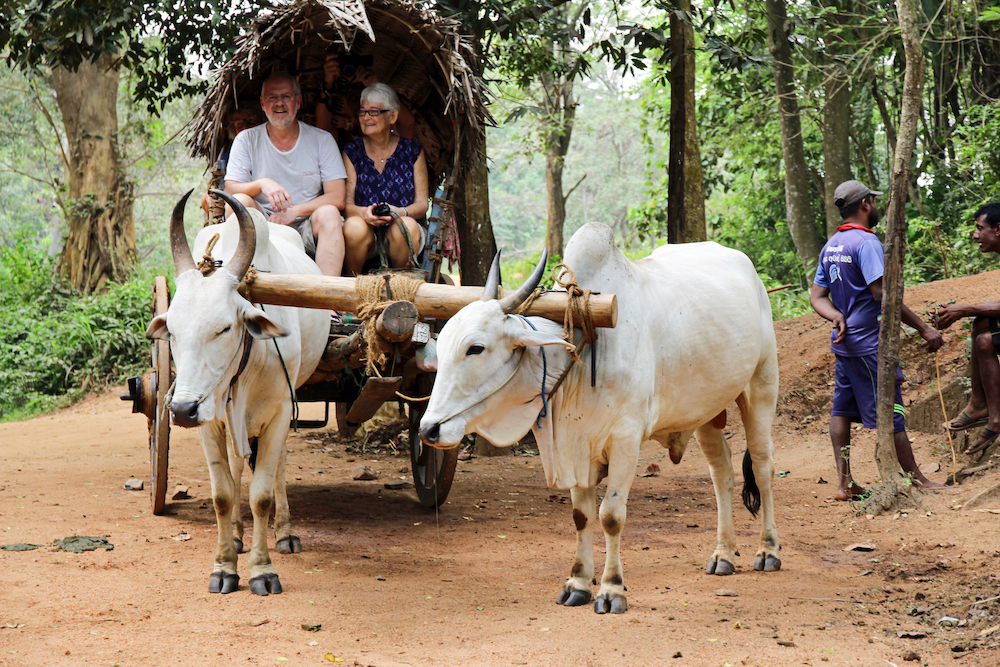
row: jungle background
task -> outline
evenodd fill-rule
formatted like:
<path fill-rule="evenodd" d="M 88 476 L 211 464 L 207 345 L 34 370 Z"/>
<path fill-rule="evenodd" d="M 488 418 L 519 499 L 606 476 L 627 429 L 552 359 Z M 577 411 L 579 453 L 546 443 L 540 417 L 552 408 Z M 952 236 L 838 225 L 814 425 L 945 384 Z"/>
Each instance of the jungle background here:
<path fill-rule="evenodd" d="M 855 177 L 887 193 L 899 123 L 905 62 L 896 8 L 885 3 L 838 0 L 657 1 L 649 3 L 560 1 L 466 2 L 425 3 L 460 20 L 483 55 L 497 125 L 487 131 L 489 217 L 496 246 L 504 249 L 504 282 L 518 283 L 545 245 L 557 259 L 571 233 L 590 220 L 609 223 L 630 256 L 642 256 L 661 243 L 709 239 L 747 252 L 768 286 L 792 285 L 771 296 L 776 320 L 809 312 L 808 288 L 821 244 L 840 219 L 827 196 L 840 181 Z M 122 2 L 0 0 L 0 305 L 0 420 L 23 419 L 144 370 L 149 360 L 144 334 L 153 275 L 173 275 L 165 229 L 170 209 L 182 192 L 207 182 L 206 165 L 190 158 L 184 143 L 186 123 L 243 26 L 273 5 L 266 3 Z M 1000 7 L 990 0 L 926 0 L 917 4 L 924 74 L 919 124 L 908 186 L 905 277 L 907 286 L 996 268 L 971 239 L 971 214 L 980 204 L 1000 198 Z"/>

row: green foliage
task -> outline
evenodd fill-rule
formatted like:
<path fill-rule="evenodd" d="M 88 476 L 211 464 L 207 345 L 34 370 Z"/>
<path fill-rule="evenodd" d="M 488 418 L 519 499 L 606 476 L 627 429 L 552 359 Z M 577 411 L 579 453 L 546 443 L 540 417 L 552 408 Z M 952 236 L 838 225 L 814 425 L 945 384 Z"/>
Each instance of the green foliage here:
<path fill-rule="evenodd" d="M 0 341 L 0 420 L 23 418 L 55 407 L 87 390 L 121 382 L 125 377 L 143 372 L 149 363 L 145 331 L 150 315 L 150 277 L 138 276 L 99 295 L 82 297 L 56 282 L 51 259 L 23 233 L 12 246 L 0 246 L 0 324 L 4 334 Z"/>
<path fill-rule="evenodd" d="M 171 100 L 206 90 L 208 68 L 229 58 L 239 33 L 261 13 L 275 8 L 275 3 L 266 0 L 207 3 L 196 0 L 132 2 L 128 0 L 0 0 L 0 51 L 8 62 L 24 72 L 46 67 L 61 67 L 75 71 L 84 60 L 95 61 L 103 55 L 118 56 L 123 67 L 135 76 L 134 94 L 153 113 Z"/>

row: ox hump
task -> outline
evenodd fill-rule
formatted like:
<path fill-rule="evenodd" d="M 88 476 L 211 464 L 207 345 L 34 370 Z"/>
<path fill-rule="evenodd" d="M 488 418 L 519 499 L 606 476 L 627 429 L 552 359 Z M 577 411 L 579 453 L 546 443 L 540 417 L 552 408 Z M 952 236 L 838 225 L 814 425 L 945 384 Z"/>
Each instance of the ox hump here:
<path fill-rule="evenodd" d="M 573 269 L 579 281 L 586 274 L 594 274 L 599 272 L 610 264 L 619 263 L 627 260 L 623 254 L 616 248 L 613 230 L 603 223 L 592 222 L 585 225 L 575 232 L 567 244 L 564 256 L 564 262 Z"/>

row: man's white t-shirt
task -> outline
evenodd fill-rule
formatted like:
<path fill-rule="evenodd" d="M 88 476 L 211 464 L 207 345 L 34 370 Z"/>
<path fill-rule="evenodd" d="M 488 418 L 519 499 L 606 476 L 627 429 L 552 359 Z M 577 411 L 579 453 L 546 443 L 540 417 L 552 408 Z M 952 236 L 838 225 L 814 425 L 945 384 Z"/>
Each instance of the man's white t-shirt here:
<path fill-rule="evenodd" d="M 293 148 L 286 152 L 279 151 L 267 136 L 266 123 L 242 131 L 233 140 L 225 180 L 246 183 L 262 178 L 272 179 L 288 191 L 293 205 L 304 203 L 323 194 L 323 182 L 339 179 L 346 179 L 347 175 L 337 143 L 330 133 L 299 121 L 299 136 Z M 254 198 L 268 216 L 274 212 L 266 195 L 262 193 Z"/>

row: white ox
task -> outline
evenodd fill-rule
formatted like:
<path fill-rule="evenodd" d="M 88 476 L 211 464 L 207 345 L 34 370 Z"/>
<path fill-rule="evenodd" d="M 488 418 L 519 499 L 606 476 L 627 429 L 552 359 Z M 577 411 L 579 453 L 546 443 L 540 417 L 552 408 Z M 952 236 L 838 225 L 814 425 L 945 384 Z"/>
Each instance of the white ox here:
<path fill-rule="evenodd" d="M 208 589 L 214 593 L 229 593 L 238 589 L 237 554 L 243 551 L 240 485 L 244 459 L 255 455 L 249 500 L 254 522 L 249 560 L 250 590 L 259 595 L 282 592 L 280 581 L 271 563 L 267 543 L 268 518 L 273 507 L 275 515 L 276 548 L 283 553 L 301 552 L 301 543 L 292 528 L 285 487 L 285 441 L 293 412 L 289 382 L 297 388 L 313 372 L 325 347 L 329 330 L 329 311 L 271 306 L 265 311 L 247 301 L 236 289 L 252 263 L 260 271 L 321 275 L 315 263 L 306 255 L 299 235 L 289 228 L 268 223 L 258 211 L 248 212 L 239 202 L 219 191 L 236 213 L 223 224 L 201 229 L 194 250 L 200 256 L 215 233 L 221 236 L 213 252 L 224 261 L 222 267 L 206 278 L 196 267 L 183 228 L 183 210 L 190 191 L 175 207 L 171 222 L 171 243 L 176 272 L 176 292 L 167 312 L 153 319 L 147 330 L 148 337 L 169 339 L 177 375 L 170 406 L 175 425 L 197 427 L 209 468 L 218 528 L 218 545 Z"/>
<path fill-rule="evenodd" d="M 538 284 L 546 257 L 517 293 L 496 301 L 499 272 L 496 260 L 481 301 L 466 306 L 444 326 L 437 343 L 439 367 L 429 403 L 421 422 L 421 440 L 436 447 L 454 447 L 466 433 L 477 432 L 499 446 L 510 445 L 531 429 L 535 434 L 549 487 L 571 490 L 577 534 L 575 561 L 556 602 L 574 607 L 591 601 L 594 576 L 592 533 L 596 518 L 596 486 L 606 476 L 608 486 L 598 515 L 606 538 L 606 562 L 595 605 L 596 613 L 627 611 L 619 541 L 626 519 L 626 504 L 642 441 L 653 438 L 669 449 L 672 462 L 678 463 L 693 432 L 709 462 L 718 506 L 717 544 L 706 569 L 709 574 L 732 574 L 737 550 L 732 512 L 734 478 L 730 447 L 722 432 L 727 405 L 737 402 L 749 443 L 744 462 L 744 502 L 755 516 L 762 498 L 762 530 L 753 568 L 766 571 L 780 570 L 779 539 L 773 516 L 771 426 L 775 410 L 778 384 L 776 345 L 768 296 L 752 264 L 744 254 L 711 242 L 662 246 L 647 258 L 632 262 L 616 249 L 611 229 L 593 222 L 580 229 L 569 242 L 564 257 L 581 287 L 618 296 L 619 315 L 616 329 L 600 329 L 596 349 L 596 387 L 591 388 L 589 363 L 574 364 L 547 404 L 548 416 L 541 419 L 543 385 L 549 394 L 571 360 L 561 338 L 562 326 L 541 318 L 509 315 Z"/>

